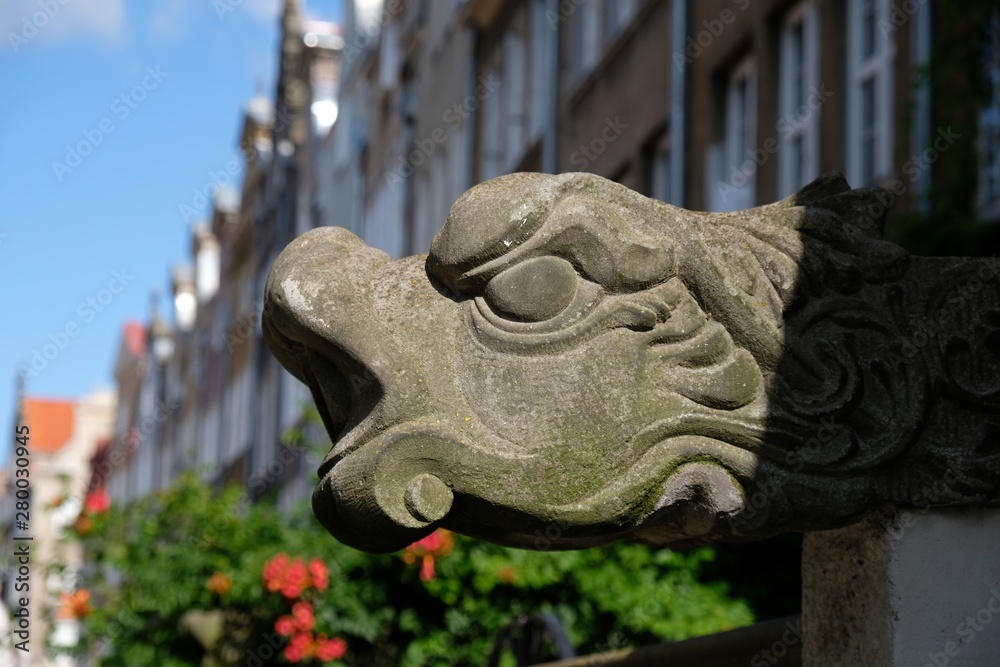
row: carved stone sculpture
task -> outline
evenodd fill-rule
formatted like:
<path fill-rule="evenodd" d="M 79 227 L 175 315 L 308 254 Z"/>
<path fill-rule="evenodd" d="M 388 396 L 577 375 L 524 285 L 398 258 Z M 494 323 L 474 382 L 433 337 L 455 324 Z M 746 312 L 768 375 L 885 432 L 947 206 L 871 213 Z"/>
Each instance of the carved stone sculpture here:
<path fill-rule="evenodd" d="M 1000 502 L 1000 263 L 987 259 L 919 258 L 881 239 L 884 193 L 876 188 L 851 189 L 839 174 L 827 174 L 788 199 L 742 212 L 710 214 L 678 209 L 590 174 L 500 176 L 469 190 L 456 202 L 428 254 L 394 261 L 341 228 L 317 228 L 294 241 L 275 262 L 267 286 L 263 334 L 283 366 L 309 386 L 335 445 L 322 465 L 313 503 L 318 518 L 335 537 L 362 550 L 400 549 L 440 526 L 510 546 L 576 549 L 630 536 L 650 543 L 677 546 L 842 526 L 884 505 L 913 506 Z"/>

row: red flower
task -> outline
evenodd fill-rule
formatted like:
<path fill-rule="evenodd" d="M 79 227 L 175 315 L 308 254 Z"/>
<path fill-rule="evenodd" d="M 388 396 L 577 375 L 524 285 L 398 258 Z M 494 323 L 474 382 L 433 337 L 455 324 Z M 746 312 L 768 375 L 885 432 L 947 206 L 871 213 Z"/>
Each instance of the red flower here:
<path fill-rule="evenodd" d="M 436 576 L 435 567 L 435 559 L 450 554 L 453 544 L 453 539 L 449 531 L 440 529 L 407 547 L 402 557 L 405 563 L 411 564 L 421 560 L 420 579 L 424 582 L 434 580 Z"/>
<path fill-rule="evenodd" d="M 291 580 L 299 582 L 304 581 L 308 573 L 307 569 L 300 558 L 296 558 L 286 570 L 285 575 Z"/>
<path fill-rule="evenodd" d="M 291 636 L 295 630 L 295 626 L 294 619 L 288 615 L 283 615 L 275 623 L 275 631 L 282 636 Z"/>
<path fill-rule="evenodd" d="M 100 489 L 89 494 L 86 499 L 84 505 L 86 511 L 95 514 L 100 514 L 106 512 L 110 509 L 111 503 L 110 497 L 108 493 L 105 489 Z"/>
<path fill-rule="evenodd" d="M 263 579 L 265 586 L 269 591 L 274 592 L 280 591 L 284 584 L 283 582 L 284 574 L 288 566 L 289 560 L 287 554 L 281 552 L 265 564 L 263 571 Z"/>
<path fill-rule="evenodd" d="M 312 640 L 312 636 L 307 632 L 294 633 L 284 652 L 285 658 L 291 662 L 297 662 L 310 657 L 314 654 L 315 646 Z"/>
<path fill-rule="evenodd" d="M 346 641 L 338 637 L 328 640 L 318 640 L 315 653 L 317 658 L 325 662 L 336 660 L 340 658 L 346 653 L 347 647 Z"/>
<path fill-rule="evenodd" d="M 436 530 L 435 532 L 418 541 L 416 545 L 427 551 L 435 551 L 441 547 L 443 541 L 439 533 Z"/>
<path fill-rule="evenodd" d="M 326 590 L 328 586 L 328 570 L 325 564 L 319 558 L 315 558 L 310 561 L 308 568 L 309 573 L 312 579 L 313 585 L 317 590 Z"/>
<path fill-rule="evenodd" d="M 436 578 L 435 563 L 434 557 L 430 555 L 425 555 L 422 560 L 420 575 L 420 579 L 425 582 L 434 580 Z"/>
<path fill-rule="evenodd" d="M 295 628 L 301 631 L 307 631 L 312 629 L 315 624 L 315 618 L 312 606 L 307 602 L 298 602 L 292 606 L 292 615 L 295 621 Z"/>
<path fill-rule="evenodd" d="M 262 574 L 263 582 L 266 589 L 272 592 L 280 592 L 288 599 L 298 598 L 302 593 L 312 587 L 322 591 L 327 589 L 329 585 L 329 572 L 324 562 L 317 558 L 312 558 L 307 565 L 299 556 L 292 561 L 286 553 L 280 553 L 265 564 Z"/>
<path fill-rule="evenodd" d="M 406 552 L 418 557 L 428 554 L 437 557 L 448 555 L 451 551 L 453 546 L 453 538 L 448 530 L 440 529 L 407 547 Z"/>
<path fill-rule="evenodd" d="M 304 650 L 296 645 L 290 644 L 285 648 L 284 653 L 286 660 L 293 663 L 302 661 L 305 656 Z"/>

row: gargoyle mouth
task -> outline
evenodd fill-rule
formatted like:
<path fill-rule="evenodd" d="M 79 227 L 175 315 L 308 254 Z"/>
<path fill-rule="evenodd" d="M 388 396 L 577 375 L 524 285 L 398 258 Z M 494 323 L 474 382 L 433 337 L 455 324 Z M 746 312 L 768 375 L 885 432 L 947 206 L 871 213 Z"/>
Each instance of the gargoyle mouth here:
<path fill-rule="evenodd" d="M 310 347 L 303 342 L 283 333 L 278 325 L 271 319 L 265 318 L 262 324 L 265 339 L 285 368 L 308 387 L 324 426 L 335 445 L 323 463 L 319 471 L 320 477 L 350 449 L 345 446 L 338 446 L 348 430 L 357 431 L 357 414 L 364 404 L 376 404 L 380 387 L 372 374 L 365 371 L 363 367 L 346 358 L 337 363 L 328 356 Z M 361 440 L 353 440 L 360 446 Z"/>
<path fill-rule="evenodd" d="M 731 520 L 744 508 L 744 492 L 732 470 L 745 473 L 747 452 L 706 438 L 688 435 L 660 442 L 606 482 L 582 496 L 568 494 L 553 470 L 544 471 L 545 458 L 534 454 L 502 454 L 502 448 L 477 446 L 448 434 L 447 429 L 420 422 L 401 424 L 325 463 L 321 479 L 313 496 L 313 510 L 320 521 L 337 540 L 370 552 L 398 551 L 441 526 L 474 536 L 489 534 L 491 539 L 513 547 L 571 549 L 600 545 L 631 532 L 649 542 L 695 543 L 730 534 Z M 566 474 L 597 479 L 593 471 L 582 467 Z M 488 526 L 482 522 L 482 510 L 488 506 L 493 512 Z M 348 435 L 356 443 L 361 435 Z"/>
<path fill-rule="evenodd" d="M 321 524 L 337 539 L 356 548 L 374 552 L 391 552 L 405 547 L 432 532 L 451 511 L 455 493 L 447 481 L 454 473 L 449 464 L 455 457 L 448 450 L 456 444 L 430 429 L 408 424 L 394 428 L 372 441 L 363 444 L 361 435 L 356 436 L 356 444 L 347 451 L 325 461 L 320 471 L 321 479 L 313 494 L 313 510 Z"/>

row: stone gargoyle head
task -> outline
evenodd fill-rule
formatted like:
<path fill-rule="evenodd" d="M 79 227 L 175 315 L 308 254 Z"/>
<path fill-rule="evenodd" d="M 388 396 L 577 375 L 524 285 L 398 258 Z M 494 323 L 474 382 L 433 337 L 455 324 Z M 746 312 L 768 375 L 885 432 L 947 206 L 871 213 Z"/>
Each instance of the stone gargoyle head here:
<path fill-rule="evenodd" d="M 839 174 L 826 175 L 787 200 L 737 213 L 711 214 L 678 209 L 591 174 L 518 174 L 499 177 L 470 189 L 456 202 L 428 254 L 394 261 L 342 228 L 317 228 L 294 240 L 275 262 L 266 289 L 264 336 L 280 363 L 310 388 L 334 444 L 320 470 L 312 506 L 323 525 L 342 542 L 373 552 L 400 549 L 441 526 L 510 546 L 576 549 L 630 536 L 655 544 L 682 545 L 840 526 L 884 504 L 997 502 L 1000 473 L 1000 305 L 996 261 L 916 258 L 880 238 L 885 199 L 878 189 L 851 190 Z"/>

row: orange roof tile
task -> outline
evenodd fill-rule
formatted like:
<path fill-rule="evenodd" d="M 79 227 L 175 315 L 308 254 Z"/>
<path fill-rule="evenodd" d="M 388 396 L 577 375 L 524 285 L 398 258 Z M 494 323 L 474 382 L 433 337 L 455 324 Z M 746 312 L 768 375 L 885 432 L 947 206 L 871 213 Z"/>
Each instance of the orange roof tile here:
<path fill-rule="evenodd" d="M 30 432 L 29 446 L 34 452 L 53 453 L 57 451 L 71 439 L 74 431 L 74 409 L 75 405 L 73 401 L 30 398 L 23 398 L 21 408 L 21 420 L 29 426 Z"/>

